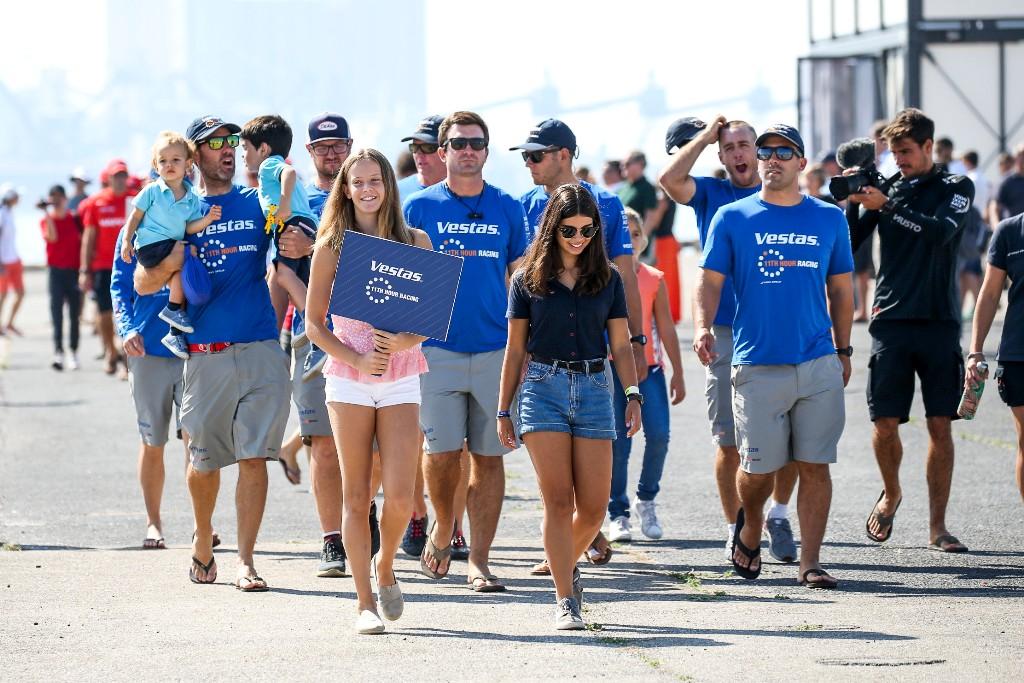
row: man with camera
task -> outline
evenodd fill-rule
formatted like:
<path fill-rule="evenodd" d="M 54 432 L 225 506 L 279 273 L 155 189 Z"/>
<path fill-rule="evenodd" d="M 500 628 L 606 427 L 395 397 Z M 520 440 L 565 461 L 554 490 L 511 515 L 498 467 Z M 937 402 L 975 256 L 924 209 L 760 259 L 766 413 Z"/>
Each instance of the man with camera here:
<path fill-rule="evenodd" d="M 880 241 L 880 260 L 870 327 L 872 342 L 867 391 L 869 413 L 874 425 L 873 444 L 884 488 L 866 522 L 867 537 L 876 542 L 885 542 L 892 534 L 894 517 L 902 499 L 899 471 L 903 453 L 898 424 L 907 422 L 913 398 L 915 373 L 920 379 L 929 437 L 926 471 L 930 506 L 930 541 L 933 548 L 947 552 L 966 552 L 968 548 L 947 530 L 945 518 L 955 460 L 950 421 L 955 418 L 964 375 L 960 341 L 960 320 L 956 282 L 957 253 L 974 195 L 973 183 L 964 176 L 950 174 L 933 164 L 934 122 L 918 109 L 903 109 L 883 132 L 900 173 L 884 180 L 874 172 L 844 164 L 850 192 L 847 216 L 854 251 L 877 227 Z"/>

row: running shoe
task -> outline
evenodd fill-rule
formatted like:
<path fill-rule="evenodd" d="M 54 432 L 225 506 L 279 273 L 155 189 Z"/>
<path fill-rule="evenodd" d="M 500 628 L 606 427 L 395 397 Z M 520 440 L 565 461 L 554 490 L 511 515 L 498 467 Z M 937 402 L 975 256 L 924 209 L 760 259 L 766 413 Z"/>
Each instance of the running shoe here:
<path fill-rule="evenodd" d="M 619 516 L 612 519 L 609 526 L 609 532 L 608 537 L 610 542 L 628 542 L 632 540 L 631 527 L 629 518 L 625 516 Z"/>
<path fill-rule="evenodd" d="M 463 534 L 457 532 L 453 534 L 451 541 L 451 553 L 450 557 L 452 561 L 467 561 L 469 557 L 470 549 Z"/>
<path fill-rule="evenodd" d="M 765 527 L 769 536 L 769 552 L 773 558 L 782 563 L 793 563 L 797 558 L 797 549 L 789 519 L 783 518 L 770 518 L 766 520 Z"/>
<path fill-rule="evenodd" d="M 585 629 L 585 624 L 582 618 L 579 605 L 573 597 L 560 599 L 556 605 L 555 618 L 555 628 L 558 630 L 581 630 Z"/>
<path fill-rule="evenodd" d="M 428 523 L 428 515 L 425 514 L 422 518 L 418 519 L 414 517 L 411 519 L 401 542 L 401 547 L 404 552 L 411 557 L 417 558 L 421 556 L 426 543 L 426 534 Z"/>
<path fill-rule="evenodd" d="M 309 342 L 306 332 L 303 313 L 295 309 L 293 315 L 293 320 L 291 340 L 291 344 L 292 348 L 298 348 Z"/>
<path fill-rule="evenodd" d="M 77 352 L 72 351 L 67 353 L 65 360 L 65 364 L 68 369 L 72 371 L 76 371 L 80 369 L 80 364 L 78 358 Z"/>
<path fill-rule="evenodd" d="M 372 500 L 369 515 L 369 523 L 371 538 L 371 557 L 376 555 L 379 551 L 381 546 L 380 531 L 377 515 L 377 509 L 376 502 Z"/>
<path fill-rule="evenodd" d="M 161 343 L 177 357 L 183 360 L 188 360 L 189 356 L 188 347 L 184 334 L 176 334 L 173 330 L 161 339 Z M 113 374 L 116 370 L 116 360 L 112 369 L 108 367 L 108 374 Z"/>
<path fill-rule="evenodd" d="M 308 381 L 320 373 L 325 365 L 327 358 L 327 354 L 316 345 L 311 345 L 303 364 L 303 380 Z"/>
<path fill-rule="evenodd" d="M 656 540 L 661 539 L 663 535 L 663 530 L 657 516 L 655 500 L 645 501 L 636 499 L 633 504 L 633 508 L 640 520 L 641 528 L 642 533 L 649 539 Z"/>
<path fill-rule="evenodd" d="M 57 351 L 54 355 L 51 364 L 51 368 L 56 371 L 62 371 L 64 368 L 64 355 L 62 351 Z"/>
<path fill-rule="evenodd" d="M 324 540 L 323 546 L 317 571 L 317 576 L 321 578 L 338 578 L 346 576 L 346 553 L 340 536 L 332 536 Z"/>
<path fill-rule="evenodd" d="M 190 334 L 194 332 L 192 323 L 187 313 L 184 309 L 172 310 L 166 305 L 158 315 L 159 318 L 170 325 L 182 333 Z"/>

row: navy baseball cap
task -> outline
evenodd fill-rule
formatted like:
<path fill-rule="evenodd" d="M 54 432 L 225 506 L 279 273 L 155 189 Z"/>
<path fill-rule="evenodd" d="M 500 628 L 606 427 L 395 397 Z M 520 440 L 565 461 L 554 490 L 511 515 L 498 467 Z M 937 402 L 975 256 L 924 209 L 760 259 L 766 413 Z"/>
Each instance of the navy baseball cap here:
<path fill-rule="evenodd" d="M 565 148 L 574 154 L 577 150 L 576 137 L 569 127 L 562 121 L 555 119 L 546 119 L 531 130 L 526 142 L 518 146 L 512 147 L 509 151 L 520 150 L 529 152 L 557 148 Z"/>
<path fill-rule="evenodd" d="M 241 127 L 236 124 L 226 122 L 219 117 L 207 115 L 195 119 L 187 128 L 186 137 L 191 141 L 195 143 L 200 142 L 211 136 L 218 128 L 226 127 L 232 135 L 240 132 Z"/>
<path fill-rule="evenodd" d="M 677 120 L 670 124 L 666 133 L 665 145 L 666 153 L 670 155 L 695 138 L 700 132 L 706 128 L 706 123 L 695 117 L 686 117 Z"/>
<path fill-rule="evenodd" d="M 349 126 L 345 118 L 338 114 L 334 113 L 325 112 L 311 119 L 308 127 L 309 143 L 325 140 L 345 140 L 350 139 L 350 135 Z"/>
<path fill-rule="evenodd" d="M 431 115 L 420 121 L 414 133 L 409 136 L 402 138 L 401 142 L 417 141 L 432 144 L 439 144 L 439 128 L 445 117 L 438 115 Z"/>
<path fill-rule="evenodd" d="M 784 124 L 775 124 L 764 129 L 760 135 L 755 139 L 755 144 L 760 146 L 767 137 L 772 136 L 778 136 L 784 138 L 795 146 L 799 155 L 804 157 L 804 144 L 801 136 L 799 132 L 795 127 Z"/>

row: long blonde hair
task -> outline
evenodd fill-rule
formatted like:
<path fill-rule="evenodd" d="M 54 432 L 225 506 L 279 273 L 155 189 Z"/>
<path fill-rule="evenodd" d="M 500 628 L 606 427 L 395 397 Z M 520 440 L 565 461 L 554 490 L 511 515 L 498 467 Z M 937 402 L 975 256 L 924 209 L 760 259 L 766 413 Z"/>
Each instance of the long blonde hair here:
<path fill-rule="evenodd" d="M 379 166 L 385 191 L 385 199 L 377 215 L 378 230 L 375 236 L 407 244 L 413 244 L 414 238 L 403 217 L 395 173 L 387 158 L 380 152 L 374 149 L 366 148 L 354 153 L 348 157 L 334 181 L 329 195 L 325 203 L 316 242 L 316 247 L 325 246 L 335 251 L 340 250 L 345 231 L 356 226 L 353 201 L 344 193 L 351 171 L 355 163 L 361 160 L 372 160 Z"/>

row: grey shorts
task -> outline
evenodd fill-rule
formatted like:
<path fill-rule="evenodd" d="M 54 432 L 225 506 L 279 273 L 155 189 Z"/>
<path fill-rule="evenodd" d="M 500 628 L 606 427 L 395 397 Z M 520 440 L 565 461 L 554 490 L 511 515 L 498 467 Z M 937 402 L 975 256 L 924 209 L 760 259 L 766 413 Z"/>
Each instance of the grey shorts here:
<path fill-rule="evenodd" d="M 313 345 L 308 343 L 292 349 L 293 357 L 291 380 L 292 400 L 298 414 L 300 430 L 302 437 L 332 436 L 331 427 L 327 411 L 325 387 L 326 379 L 322 373 L 318 373 L 307 381 L 303 381 L 303 363 Z"/>
<path fill-rule="evenodd" d="M 705 392 L 708 409 L 708 418 L 711 426 L 713 442 L 718 446 L 736 446 L 735 427 L 732 406 L 732 388 L 731 379 L 733 347 L 732 328 L 728 326 L 714 325 L 712 331 L 715 338 L 713 351 L 719 355 L 706 369 L 706 387 Z"/>
<path fill-rule="evenodd" d="M 180 408 L 182 399 L 183 361 L 177 358 L 167 358 L 147 355 L 142 357 L 127 356 L 127 364 L 129 372 L 129 385 L 134 402 L 140 436 L 147 446 L 164 446 L 169 438 L 169 425 L 173 416 L 178 439 L 181 435 Z"/>
<path fill-rule="evenodd" d="M 496 417 L 499 386 L 504 349 L 471 354 L 454 352 L 434 347 L 424 347 L 423 351 L 430 370 L 421 376 L 421 396 L 420 423 L 424 434 L 427 453 L 441 453 L 461 450 L 463 441 L 467 441 L 470 453 L 488 456 L 500 456 L 510 451 L 499 442 L 496 429 Z"/>
<path fill-rule="evenodd" d="M 190 453 L 193 467 L 200 471 L 212 471 L 246 459 L 277 459 L 288 419 L 290 384 L 288 373 L 288 359 L 275 340 L 232 345 L 219 353 L 193 353 L 185 364 L 181 423 L 190 436 Z"/>
<path fill-rule="evenodd" d="M 733 368 L 732 381 L 734 390 L 733 403 L 741 466 L 744 471 L 753 474 L 766 474 L 779 470 L 791 461 L 824 464 L 836 463 L 837 445 L 845 425 L 845 405 L 841 363 L 833 353 L 796 365 L 738 365 Z"/>

